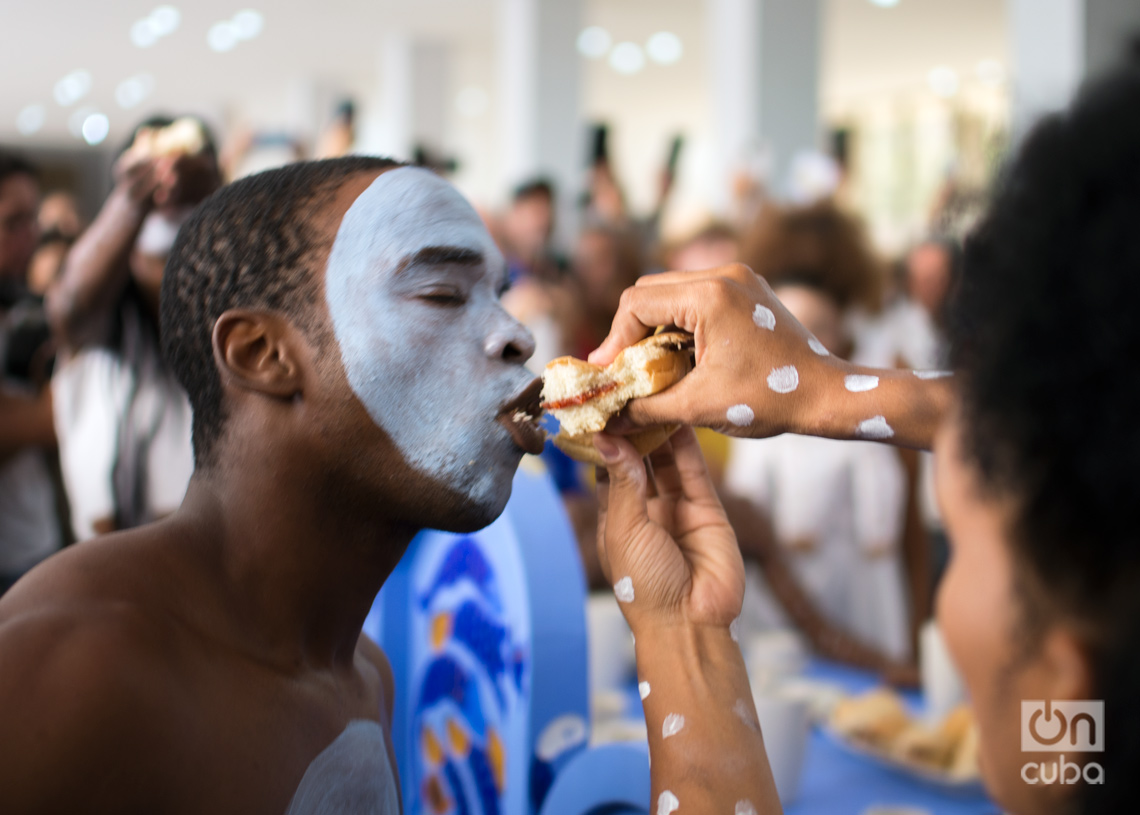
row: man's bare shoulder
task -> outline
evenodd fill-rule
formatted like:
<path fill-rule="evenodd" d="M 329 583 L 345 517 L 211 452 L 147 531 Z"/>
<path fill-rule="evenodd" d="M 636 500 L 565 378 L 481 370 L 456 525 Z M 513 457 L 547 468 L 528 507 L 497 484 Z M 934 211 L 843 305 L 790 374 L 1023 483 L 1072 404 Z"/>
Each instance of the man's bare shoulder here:
<path fill-rule="evenodd" d="M 130 541 L 122 552 L 101 542 L 83 544 L 56 556 L 33 571 L 0 600 L 0 764 L 0 787 L 5 790 L 5 806 L 14 811 L 82 805 L 84 793 L 109 786 L 102 772 L 129 765 L 145 771 L 147 754 L 155 751 L 154 737 L 169 706 L 171 665 L 163 616 L 147 606 L 146 597 L 129 584 L 117 588 L 114 578 L 119 558 L 132 555 Z M 133 796 L 147 796 L 145 772 L 140 772 L 134 790 L 127 782 L 121 786 Z"/>

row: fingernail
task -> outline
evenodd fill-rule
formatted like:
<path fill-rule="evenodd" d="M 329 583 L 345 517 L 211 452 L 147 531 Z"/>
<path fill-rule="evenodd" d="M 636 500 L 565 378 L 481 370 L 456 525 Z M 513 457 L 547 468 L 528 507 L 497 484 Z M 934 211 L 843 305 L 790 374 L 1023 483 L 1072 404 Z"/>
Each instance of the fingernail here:
<path fill-rule="evenodd" d="M 596 435 L 594 441 L 595 445 L 604 460 L 608 462 L 613 462 L 620 458 L 620 449 L 612 440 L 603 435 Z"/>

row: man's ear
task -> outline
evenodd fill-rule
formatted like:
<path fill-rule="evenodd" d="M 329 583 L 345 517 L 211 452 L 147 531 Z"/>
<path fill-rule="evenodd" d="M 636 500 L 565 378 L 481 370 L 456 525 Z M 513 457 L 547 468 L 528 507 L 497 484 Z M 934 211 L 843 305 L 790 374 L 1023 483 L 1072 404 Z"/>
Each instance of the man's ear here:
<path fill-rule="evenodd" d="M 215 322 L 212 339 L 214 357 L 224 383 L 281 398 L 291 398 L 302 390 L 303 376 L 298 332 L 289 322 L 279 315 L 261 311 L 235 309 L 224 312 Z"/>

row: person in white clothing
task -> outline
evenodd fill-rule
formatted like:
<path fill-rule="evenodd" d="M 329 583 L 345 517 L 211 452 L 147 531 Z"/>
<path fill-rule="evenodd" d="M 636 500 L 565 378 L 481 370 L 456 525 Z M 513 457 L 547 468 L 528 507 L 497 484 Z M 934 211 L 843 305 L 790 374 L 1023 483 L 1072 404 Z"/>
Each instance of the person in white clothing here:
<path fill-rule="evenodd" d="M 763 440 L 733 439 L 724 483 L 729 492 L 752 503 L 770 519 L 772 531 L 796 578 L 826 620 L 894 661 L 910 657 L 908 614 L 899 550 L 905 500 L 905 473 L 893 449 L 866 442 L 838 443 L 831 440 L 797 435 L 785 435 Z M 778 286 L 774 291 L 784 305 L 831 352 L 841 356 L 847 349 L 838 306 L 821 290 L 801 282 Z M 768 587 L 759 568 L 750 567 L 744 607 L 744 624 L 753 628 L 790 626 L 789 617 Z M 853 380 L 849 390 L 870 384 Z"/>

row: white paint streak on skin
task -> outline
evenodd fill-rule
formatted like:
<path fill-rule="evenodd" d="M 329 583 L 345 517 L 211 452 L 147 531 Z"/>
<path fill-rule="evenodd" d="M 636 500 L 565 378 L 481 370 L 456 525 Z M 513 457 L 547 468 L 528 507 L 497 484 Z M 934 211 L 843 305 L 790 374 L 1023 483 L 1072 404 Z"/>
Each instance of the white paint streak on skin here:
<path fill-rule="evenodd" d="M 662 728 L 662 738 L 668 738 L 677 734 L 684 728 L 685 720 L 683 715 L 674 713 L 667 716 L 664 720 Z"/>
<path fill-rule="evenodd" d="M 767 383 L 770 389 L 778 393 L 784 394 L 792 392 L 797 389 L 799 382 L 799 375 L 797 369 L 790 365 L 773 369 L 767 378 Z"/>
<path fill-rule="evenodd" d="M 857 426 L 857 437 L 870 440 L 881 440 L 890 438 L 894 436 L 894 431 L 887 422 L 884 416 L 880 415 L 863 421 Z"/>
<path fill-rule="evenodd" d="M 935 370 L 917 370 L 912 373 L 917 377 L 924 380 L 931 380 L 953 376 L 953 371 Z"/>
<path fill-rule="evenodd" d="M 614 589 L 615 595 L 619 602 L 629 603 L 634 600 L 634 590 L 631 577 L 627 576 L 622 578 L 615 584 Z"/>
<path fill-rule="evenodd" d="M 808 339 L 808 344 L 812 351 L 818 355 L 826 357 L 830 355 L 828 349 L 815 337 L 813 336 Z"/>
<path fill-rule="evenodd" d="M 730 407 L 727 412 L 727 418 L 729 422 L 736 426 L 741 427 L 749 426 L 754 421 L 755 417 L 754 411 L 747 404 L 738 404 Z"/>
<path fill-rule="evenodd" d="M 774 312 L 769 308 L 761 304 L 757 304 L 753 313 L 753 322 L 760 328 L 774 331 L 776 323 Z"/>
<path fill-rule="evenodd" d="M 878 387 L 879 383 L 879 376 L 854 374 L 846 376 L 844 380 L 845 388 L 852 393 L 869 391 Z"/>
<path fill-rule="evenodd" d="M 501 508 L 509 494 L 511 479 L 521 454 L 495 419 L 502 406 L 533 379 L 521 366 L 506 364 L 495 352 L 508 342 L 532 344 L 526 330 L 503 310 L 497 297 L 504 269 L 503 258 L 475 211 L 456 189 L 433 173 L 420 168 L 402 167 L 382 172 L 352 203 L 342 220 L 328 258 L 325 285 L 327 305 L 348 382 L 373 421 L 385 431 L 410 468 L 465 495 L 481 508 Z M 428 247 L 451 247 L 480 254 L 485 263 L 468 268 L 456 264 L 412 262 L 415 255 Z M 431 293 L 462 294 L 463 305 L 441 306 L 424 298 Z M 467 467 L 472 460 L 486 466 Z"/>
<path fill-rule="evenodd" d="M 651 691 L 650 684 L 648 681 L 641 681 L 638 686 L 639 693 L 641 700 L 645 700 L 649 696 Z"/>
<path fill-rule="evenodd" d="M 734 815 L 756 815 L 756 811 L 753 804 L 748 799 L 744 799 L 737 802 L 735 806 Z"/>
<path fill-rule="evenodd" d="M 740 615 L 729 624 L 729 631 L 731 639 L 735 642 L 739 642 Z"/>
<path fill-rule="evenodd" d="M 750 730 L 759 731 L 759 726 L 748 706 L 744 699 L 737 699 L 733 706 L 733 712 Z"/>
<path fill-rule="evenodd" d="M 670 791 L 665 789 L 658 798 L 657 815 L 670 815 L 679 808 L 679 799 Z"/>

